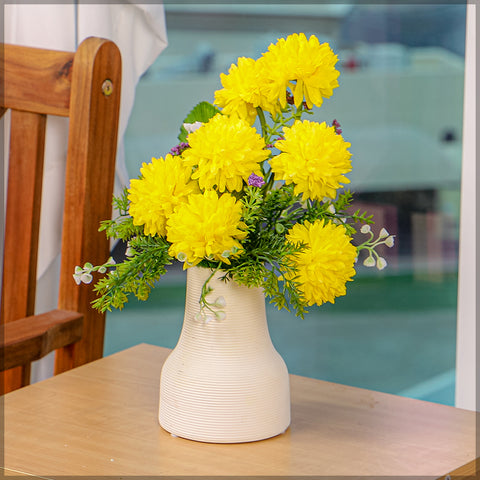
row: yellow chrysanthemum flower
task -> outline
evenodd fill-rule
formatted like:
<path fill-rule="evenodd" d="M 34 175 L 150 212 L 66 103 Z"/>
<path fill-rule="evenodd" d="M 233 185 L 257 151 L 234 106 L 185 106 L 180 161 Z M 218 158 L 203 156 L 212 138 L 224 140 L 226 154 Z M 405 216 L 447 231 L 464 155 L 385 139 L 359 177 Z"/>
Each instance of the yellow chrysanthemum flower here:
<path fill-rule="evenodd" d="M 251 58 L 239 57 L 237 65 L 232 64 L 227 75 L 223 73 L 220 74 L 221 81 L 223 89 L 215 91 L 215 104 L 222 108 L 224 114 L 231 115 L 236 115 L 244 120 L 251 125 L 254 123 L 257 115 L 257 107 L 274 114 L 280 111 L 278 102 L 270 103 L 263 91 L 266 80 L 263 76 L 264 69 L 261 66 L 262 59 L 256 60 Z"/>
<path fill-rule="evenodd" d="M 165 158 L 152 158 L 151 163 L 143 163 L 141 171 L 141 178 L 131 180 L 128 192 L 128 198 L 130 202 L 129 213 L 133 218 L 133 225 L 144 225 L 144 234 L 153 236 L 157 234 L 163 237 L 166 233 L 166 219 L 173 211 L 176 206 L 185 201 L 189 195 L 199 192 L 198 183 L 190 180 L 191 168 L 184 165 L 181 157 L 167 154 Z"/>
<path fill-rule="evenodd" d="M 318 38 L 313 35 L 307 40 L 304 33 L 290 35 L 286 39 L 280 38 L 276 44 L 272 44 L 263 55 L 264 61 L 262 65 L 268 78 L 270 94 L 270 103 L 278 99 L 283 108 L 286 104 L 286 90 L 290 85 L 294 98 L 294 103 L 298 108 L 305 99 L 309 109 L 315 105 L 319 107 L 323 102 L 323 98 L 329 98 L 333 93 L 333 89 L 339 86 L 338 81 L 339 71 L 335 69 L 338 58 L 327 43 L 320 44 Z"/>
<path fill-rule="evenodd" d="M 336 297 L 346 295 L 346 282 L 351 281 L 356 272 L 353 267 L 357 253 L 356 247 L 351 244 L 351 239 L 347 234 L 344 226 L 328 223 L 324 220 L 316 220 L 313 224 L 308 222 L 294 225 L 287 235 L 287 240 L 294 244 L 305 244 L 306 248 L 297 256 L 292 258 L 297 268 L 297 280 L 299 284 L 299 288 L 304 295 L 307 305 L 321 304 L 327 302 L 334 303 Z"/>
<path fill-rule="evenodd" d="M 350 142 L 345 142 L 341 135 L 337 134 L 334 127 L 327 126 L 325 122 L 320 124 L 304 120 L 303 122 L 297 121 L 291 128 L 284 127 L 284 140 L 277 141 L 275 145 L 282 153 L 270 160 L 271 167 L 277 180 L 283 180 L 288 184 L 295 184 L 294 191 L 296 195 L 303 194 L 303 199 L 309 199 L 335 198 L 337 189 L 343 186 L 340 182 L 347 183 L 351 181 L 343 175 L 352 169 L 350 160 L 351 154 L 347 149 L 351 146 Z"/>
<path fill-rule="evenodd" d="M 197 194 L 189 197 L 188 202 L 180 205 L 167 221 L 167 240 L 172 244 L 169 250 L 169 254 L 184 262 L 184 269 L 197 264 L 204 258 L 209 258 L 230 264 L 229 257 L 236 256 L 242 249 L 242 244 L 238 241 L 247 237 L 246 226 L 241 220 L 242 212 L 242 204 L 235 199 L 231 194 L 225 193 L 219 197 L 215 191 L 209 190 L 202 194 Z"/>
<path fill-rule="evenodd" d="M 191 147 L 182 153 L 186 165 L 195 169 L 191 179 L 198 179 L 199 184 L 202 189 L 211 189 L 215 186 L 218 192 L 231 191 L 240 191 L 243 186 L 243 181 L 247 182 L 251 174 L 261 175 L 260 163 L 268 157 L 270 151 L 266 149 L 264 139 L 245 121 L 236 117 L 230 117 L 221 114 L 217 114 L 199 129 L 188 135 L 188 142 Z"/>

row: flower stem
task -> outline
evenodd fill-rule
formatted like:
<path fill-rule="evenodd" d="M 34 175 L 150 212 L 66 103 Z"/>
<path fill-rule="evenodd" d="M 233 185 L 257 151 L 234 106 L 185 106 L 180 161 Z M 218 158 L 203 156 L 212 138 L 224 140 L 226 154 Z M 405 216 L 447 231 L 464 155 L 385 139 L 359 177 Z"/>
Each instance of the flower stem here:
<path fill-rule="evenodd" d="M 265 116 L 263 111 L 260 107 L 256 107 L 257 113 L 260 121 L 262 133 L 263 138 L 266 140 L 267 134 L 267 126 Z"/>
<path fill-rule="evenodd" d="M 202 287 L 201 295 L 199 301 L 200 306 L 200 310 L 203 310 L 205 308 L 210 311 L 212 311 L 212 310 L 209 303 L 206 299 L 206 297 L 211 291 L 210 287 L 208 285 L 211 280 L 216 273 L 221 269 L 221 264 L 219 263 L 211 272 L 211 273 L 205 282 Z"/>

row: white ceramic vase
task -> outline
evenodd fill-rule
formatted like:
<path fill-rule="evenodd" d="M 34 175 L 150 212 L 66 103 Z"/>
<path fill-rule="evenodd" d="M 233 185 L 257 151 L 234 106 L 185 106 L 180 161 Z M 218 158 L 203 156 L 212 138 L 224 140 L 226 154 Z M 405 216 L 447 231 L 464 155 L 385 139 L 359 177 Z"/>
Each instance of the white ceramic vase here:
<path fill-rule="evenodd" d="M 211 302 L 223 297 L 226 306 L 215 307 L 216 316 L 202 310 L 203 315 L 199 315 L 201 290 L 211 271 L 203 268 L 193 267 L 188 269 L 185 314 L 183 328 L 177 345 L 167 359 L 162 369 L 160 387 L 159 421 L 162 427 L 173 435 L 193 440 L 217 443 L 232 443 L 256 441 L 283 433 L 290 425 L 290 394 L 288 373 L 285 363 L 271 342 L 266 319 L 264 294 L 262 288 L 248 288 L 231 281 L 226 282 L 219 279 L 222 273 L 218 271 L 208 284 L 213 290 L 206 298 Z"/>

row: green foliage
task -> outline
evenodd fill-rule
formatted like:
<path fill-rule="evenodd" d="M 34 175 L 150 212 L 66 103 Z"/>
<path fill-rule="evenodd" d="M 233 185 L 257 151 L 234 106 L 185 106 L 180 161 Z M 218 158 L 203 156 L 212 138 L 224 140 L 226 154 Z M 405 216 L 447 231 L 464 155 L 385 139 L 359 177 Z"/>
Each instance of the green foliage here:
<path fill-rule="evenodd" d="M 112 238 L 127 241 L 135 236 L 143 234 L 143 227 L 133 225 L 133 219 L 128 213 L 128 192 L 126 187 L 120 196 L 114 198 L 112 204 L 115 210 L 119 212 L 119 215 L 114 219 L 102 221 L 99 231 L 105 231 L 107 238 Z"/>
<path fill-rule="evenodd" d="M 303 246 L 296 246 L 270 232 L 262 234 L 258 241 L 258 247 L 232 261 L 231 265 L 217 264 L 210 262 L 202 262 L 201 266 L 216 269 L 220 268 L 226 272 L 226 276 L 240 284 L 249 287 L 263 287 L 266 297 L 279 309 L 293 310 L 297 316 L 303 317 L 307 313 L 302 295 L 295 280 L 295 273 L 291 258 L 302 250 Z"/>
<path fill-rule="evenodd" d="M 245 193 L 242 198 L 243 206 L 243 220 L 247 226 L 251 226 L 256 224 L 258 222 L 260 214 L 260 209 L 262 208 L 263 196 L 259 188 L 249 186 L 245 188 Z"/>
<path fill-rule="evenodd" d="M 121 195 L 113 198 L 113 207 L 120 215 L 114 219 L 101 222 L 100 231 L 105 231 L 108 238 L 120 239 L 128 243 L 127 256 L 124 262 L 112 265 L 111 261 L 97 267 L 86 265 L 88 272 L 108 270 L 108 274 L 97 282 L 94 288 L 98 295 L 97 299 L 92 303 L 93 307 L 103 312 L 114 308 L 121 309 L 128 300 L 128 295 L 133 294 L 140 300 L 146 300 L 155 283 L 166 271 L 166 265 L 171 264 L 172 259 L 168 252 L 169 244 L 166 239 L 158 236 L 153 237 L 144 235 L 142 226 L 133 226 L 133 219 L 128 213 L 128 192 L 125 188 Z"/>
<path fill-rule="evenodd" d="M 205 101 L 199 103 L 192 109 L 182 123 L 194 123 L 197 121 L 204 123 L 209 122 L 207 121 L 218 113 L 221 113 L 219 109 L 212 105 L 211 103 Z M 188 133 L 182 124 L 178 138 L 179 142 L 187 142 Z"/>
<path fill-rule="evenodd" d="M 103 312 L 112 308 L 122 309 L 124 305 L 128 300 L 128 295 L 133 294 L 140 300 L 146 300 L 155 283 L 166 271 L 166 265 L 171 264 L 172 259 L 168 253 L 169 244 L 163 237 L 157 237 L 142 236 L 130 239 L 129 246 L 131 255 L 122 263 L 118 264 L 103 278 L 98 281 L 94 288 L 99 296 L 93 303 L 93 307 Z"/>
<path fill-rule="evenodd" d="M 249 187 L 245 191 L 245 195 L 242 199 L 244 206 L 244 219 L 250 233 L 244 243 L 244 252 L 225 269 L 232 278 L 239 283 L 248 286 L 262 286 L 269 300 L 280 309 L 284 308 L 290 311 L 290 307 L 302 318 L 305 313 L 304 302 L 296 284 L 292 258 L 302 250 L 304 246 L 297 246 L 286 241 L 286 234 L 298 217 L 301 210 L 298 205 L 298 199 L 293 192 L 293 186 L 284 186 L 272 191 Z"/>

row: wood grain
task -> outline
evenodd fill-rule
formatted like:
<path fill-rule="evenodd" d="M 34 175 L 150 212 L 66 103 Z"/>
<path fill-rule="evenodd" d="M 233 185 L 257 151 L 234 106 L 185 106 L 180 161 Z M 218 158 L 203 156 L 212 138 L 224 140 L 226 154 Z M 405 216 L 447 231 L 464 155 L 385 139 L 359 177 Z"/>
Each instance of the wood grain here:
<path fill-rule="evenodd" d="M 135 347 L 9 394 L 5 396 L 5 468 L 50 478 L 56 475 L 113 476 L 263 476 L 294 478 L 312 476 L 361 478 L 394 476 L 438 478 L 472 461 L 475 457 L 475 412 L 291 375 L 292 403 L 292 424 L 286 433 L 264 441 L 233 445 L 200 443 L 172 437 L 160 427 L 157 420 L 159 379 L 162 364 L 170 350 L 148 345 Z"/>
<path fill-rule="evenodd" d="M 17 320 L 6 324 L 4 328 L 3 342 L 0 346 L 0 357 L 3 369 L 7 369 L 19 366 L 39 359 L 56 349 L 73 343 L 81 339 L 83 323 L 83 315 L 76 312 L 61 310 L 54 310 L 49 312 Z"/>
<path fill-rule="evenodd" d="M 65 227 L 62 232 L 61 266 L 58 308 L 77 311 L 84 315 L 84 336 L 74 347 L 58 351 L 56 357 L 55 372 L 59 373 L 68 369 L 99 358 L 103 355 L 105 316 L 92 308 L 91 303 L 96 297 L 91 284 L 78 286 L 72 280 L 71 276 L 76 265 L 82 265 L 87 261 L 98 265 L 107 261 L 109 254 L 109 242 L 104 233 L 98 231 L 101 221 L 111 217 L 117 135 L 121 88 L 121 63 L 120 52 L 114 43 L 92 38 L 80 46 L 74 59 L 70 113 L 70 126 L 68 148 L 68 158 L 73 160 L 67 162 L 64 211 L 63 215 Z M 102 93 L 102 84 L 108 79 L 113 85 L 113 92 L 107 96 Z"/>
<path fill-rule="evenodd" d="M 64 116 L 69 116 L 71 73 L 74 54 L 70 52 L 61 52 L 36 48 L 27 48 L 19 46 L 5 44 L 0 50 L 0 85 L 9 86 L 3 89 L 3 106 L 12 109 Z"/>
<path fill-rule="evenodd" d="M 477 457 L 476 459 L 456 469 L 448 474 L 449 475 L 442 476 L 440 480 L 478 480 L 480 477 L 480 457 Z"/>
<path fill-rule="evenodd" d="M 34 313 L 35 292 L 36 284 L 37 251 L 40 217 L 40 209 L 42 189 L 46 117 L 35 113 L 11 111 L 11 136 L 10 145 L 6 218 L 1 312 L 4 323 L 28 316 Z"/>

